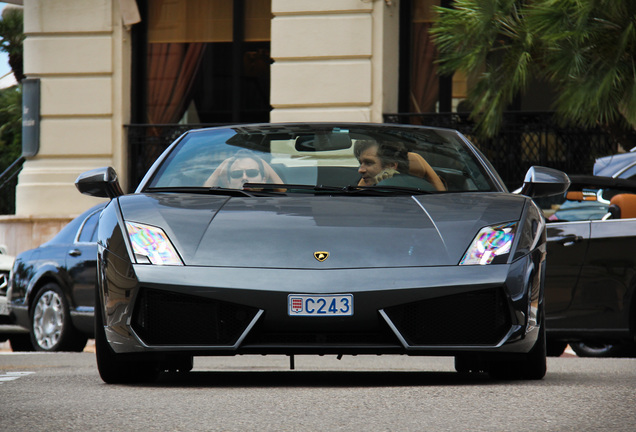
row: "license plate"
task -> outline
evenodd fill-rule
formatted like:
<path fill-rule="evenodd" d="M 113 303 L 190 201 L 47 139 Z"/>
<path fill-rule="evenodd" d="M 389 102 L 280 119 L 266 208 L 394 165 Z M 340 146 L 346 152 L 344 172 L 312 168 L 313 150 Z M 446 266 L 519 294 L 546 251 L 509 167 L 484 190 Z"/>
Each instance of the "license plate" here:
<path fill-rule="evenodd" d="M 318 295 L 290 294 L 288 297 L 288 314 L 291 316 L 353 316 L 353 295 L 349 294 L 331 295 Z"/>

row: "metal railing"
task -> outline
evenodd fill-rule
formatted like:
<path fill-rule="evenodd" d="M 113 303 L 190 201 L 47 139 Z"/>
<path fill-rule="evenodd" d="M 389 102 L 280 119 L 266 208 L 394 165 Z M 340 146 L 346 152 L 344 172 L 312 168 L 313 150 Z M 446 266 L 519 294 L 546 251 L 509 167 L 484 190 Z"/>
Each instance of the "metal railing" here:
<path fill-rule="evenodd" d="M 11 214 L 15 213 L 15 195 L 14 191 L 17 185 L 17 176 L 22 170 L 25 158 L 21 156 L 10 164 L 0 175 L 0 214 Z"/>
<path fill-rule="evenodd" d="M 491 162 L 509 188 L 513 189 L 521 185 L 525 172 L 533 165 L 545 166 L 561 170 L 569 174 L 592 174 L 593 166 L 596 158 L 615 153 L 617 146 L 611 136 L 599 128 L 586 129 L 558 124 L 552 112 L 508 112 L 504 114 L 503 123 L 499 134 L 489 139 L 480 139 L 474 134 L 475 124 L 468 117 L 468 113 L 437 113 L 423 114 L 403 113 L 383 115 L 386 123 L 400 123 L 444 127 L 458 130 L 468 137 L 486 156 Z"/>
<path fill-rule="evenodd" d="M 0 191 L 12 180 L 17 176 L 22 169 L 25 158 L 21 156 L 16 160 L 0 174 Z"/>

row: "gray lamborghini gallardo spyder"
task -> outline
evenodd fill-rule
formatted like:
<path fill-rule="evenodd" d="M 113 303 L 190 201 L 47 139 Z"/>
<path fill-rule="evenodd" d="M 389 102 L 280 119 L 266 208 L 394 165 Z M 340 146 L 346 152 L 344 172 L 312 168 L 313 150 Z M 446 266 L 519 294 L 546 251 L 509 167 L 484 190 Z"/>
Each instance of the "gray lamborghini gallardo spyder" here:
<path fill-rule="evenodd" d="M 547 369 L 543 293 L 546 252 L 545 220 L 531 197 L 564 193 L 570 183 L 565 173 L 544 167 L 530 167 L 520 193 L 510 194 L 491 164 L 461 133 L 447 129 L 379 124 L 332 123 L 240 125 L 189 131 L 178 138 L 156 161 L 133 194 L 123 194 L 113 168 L 99 168 L 79 175 L 75 185 L 84 194 L 112 199 L 101 214 L 98 226 L 98 283 L 95 308 L 97 365 L 102 379 L 108 383 L 152 381 L 164 372 L 192 370 L 194 356 L 265 354 L 293 356 L 300 354 L 333 355 L 387 354 L 453 356 L 459 373 L 486 373 L 498 379 L 542 379 Z"/>

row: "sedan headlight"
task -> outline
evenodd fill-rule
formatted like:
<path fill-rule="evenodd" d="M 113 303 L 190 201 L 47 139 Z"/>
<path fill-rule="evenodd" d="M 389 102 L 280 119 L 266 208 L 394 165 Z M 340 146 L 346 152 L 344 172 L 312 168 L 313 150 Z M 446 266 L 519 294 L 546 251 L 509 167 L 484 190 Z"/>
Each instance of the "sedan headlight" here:
<path fill-rule="evenodd" d="M 475 238 L 460 262 L 460 265 L 485 265 L 493 262 L 497 258 L 496 263 L 506 262 L 511 250 L 517 227 L 517 222 L 514 222 L 482 228 Z"/>
<path fill-rule="evenodd" d="M 150 263 L 158 265 L 183 265 L 181 260 L 174 247 L 165 233 L 161 228 L 130 222 L 125 222 L 128 234 L 136 261 L 139 263 Z"/>

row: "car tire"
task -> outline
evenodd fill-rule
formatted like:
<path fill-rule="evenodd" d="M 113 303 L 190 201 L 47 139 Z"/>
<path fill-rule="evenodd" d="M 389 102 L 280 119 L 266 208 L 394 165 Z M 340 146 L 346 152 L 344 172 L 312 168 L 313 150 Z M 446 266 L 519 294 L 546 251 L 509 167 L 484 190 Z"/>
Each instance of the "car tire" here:
<path fill-rule="evenodd" d="M 510 357 L 509 359 L 501 358 L 494 359 L 490 364 L 488 372 L 491 377 L 497 379 L 508 379 L 539 380 L 544 378 L 547 370 L 547 360 L 546 335 L 544 321 L 542 317 L 538 337 L 532 349 L 525 355 L 523 359 L 518 359 Z M 543 310 L 540 310 L 541 315 L 543 318 Z"/>
<path fill-rule="evenodd" d="M 632 357 L 636 356 L 636 344 L 631 343 L 626 343 L 608 344 L 600 342 L 588 341 L 582 341 L 580 342 L 572 342 L 570 345 L 573 351 L 580 357 Z"/>
<path fill-rule="evenodd" d="M 16 352 L 20 351 L 21 352 L 31 352 L 35 350 L 29 333 L 20 333 L 22 334 L 17 334 L 9 336 L 9 340 L 12 351 Z"/>
<path fill-rule="evenodd" d="M 110 346 L 107 340 L 104 328 L 101 301 L 98 293 L 95 304 L 95 349 L 97 365 L 100 376 L 105 383 L 114 384 L 145 383 L 155 381 L 160 373 L 158 362 L 149 361 L 137 358 L 132 359 L 130 355 L 124 354 L 117 354 Z"/>
<path fill-rule="evenodd" d="M 568 343 L 566 342 L 555 340 L 550 340 L 548 337 L 546 346 L 547 356 L 550 357 L 560 357 L 564 352 L 567 347 Z"/>
<path fill-rule="evenodd" d="M 81 352 L 86 345 L 88 338 L 77 330 L 73 325 L 70 315 L 68 302 L 61 288 L 56 283 L 48 283 L 41 287 L 34 298 L 33 307 L 31 311 L 31 341 L 35 351 L 45 351 L 49 352 L 66 351 Z"/>

